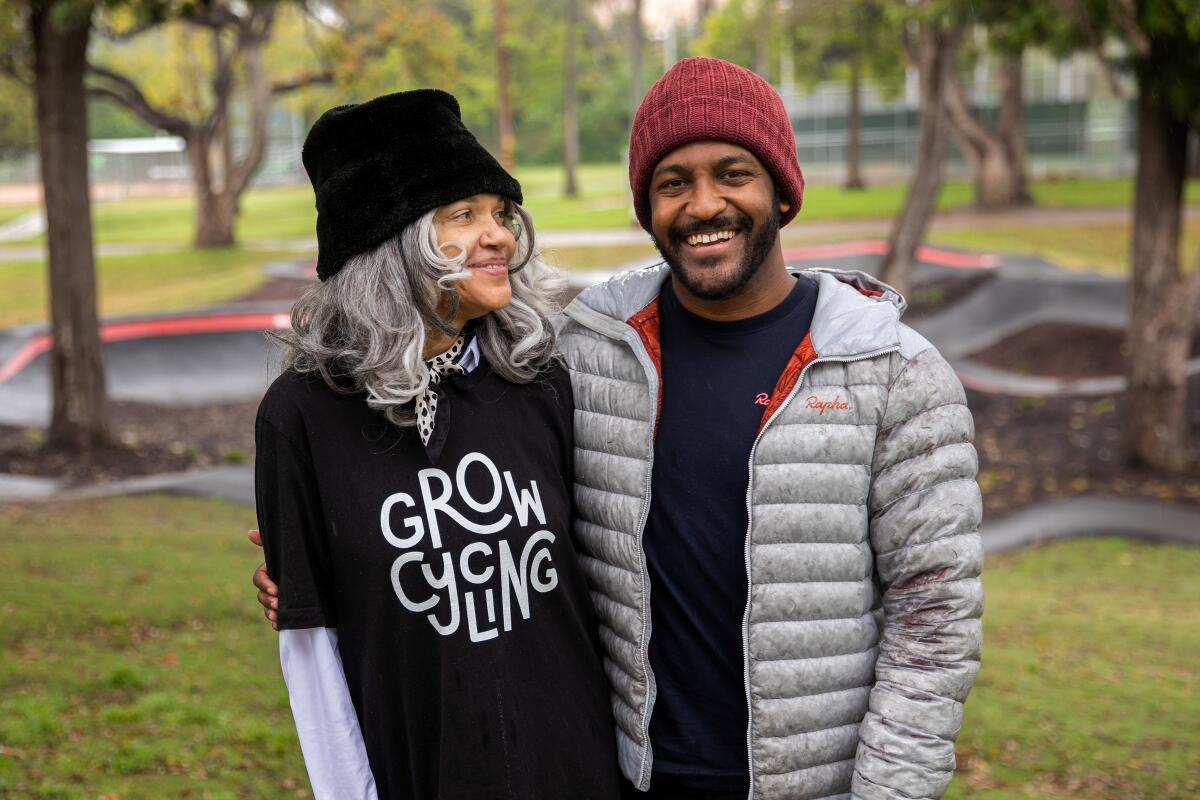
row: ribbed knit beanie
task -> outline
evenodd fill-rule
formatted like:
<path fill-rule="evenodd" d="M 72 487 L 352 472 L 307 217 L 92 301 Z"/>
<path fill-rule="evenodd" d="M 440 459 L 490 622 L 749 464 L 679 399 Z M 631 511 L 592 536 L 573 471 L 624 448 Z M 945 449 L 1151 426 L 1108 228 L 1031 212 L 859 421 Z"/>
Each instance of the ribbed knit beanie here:
<path fill-rule="evenodd" d="M 364 103 L 335 107 L 325 112 L 314 124 L 303 145 L 302 160 L 316 194 L 318 255 L 317 274 L 322 281 L 337 273 L 350 258 L 373 249 L 432 209 L 477 194 L 498 194 L 521 204 L 521 185 L 508 174 L 462 123 L 458 101 L 450 94 L 433 88 L 384 95 Z"/>
<path fill-rule="evenodd" d="M 679 61 L 658 80 L 647 93 L 637 111 L 632 125 L 629 158 L 629 174 L 636 216 L 644 230 L 652 231 L 648 188 L 652 173 L 662 158 L 674 149 L 694 141 L 709 140 L 729 141 L 752 151 L 771 173 L 781 198 L 790 204 L 790 209 L 782 215 L 781 224 L 789 223 L 801 209 L 804 179 L 798 162 L 794 135 L 789 117 L 780 96 L 762 77 L 744 68 L 719 59 L 694 57 Z"/>

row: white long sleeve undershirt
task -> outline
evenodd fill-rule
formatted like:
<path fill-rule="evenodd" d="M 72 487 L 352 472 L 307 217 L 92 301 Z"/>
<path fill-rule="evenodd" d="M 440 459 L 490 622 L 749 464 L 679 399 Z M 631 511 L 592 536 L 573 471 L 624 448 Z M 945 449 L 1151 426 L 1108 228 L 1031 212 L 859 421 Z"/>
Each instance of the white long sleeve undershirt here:
<path fill-rule="evenodd" d="M 350 696 L 337 646 L 337 630 L 330 627 L 280 631 L 279 641 L 281 666 L 306 767 L 316 800 L 377 800 L 377 793 L 357 716 Z"/>

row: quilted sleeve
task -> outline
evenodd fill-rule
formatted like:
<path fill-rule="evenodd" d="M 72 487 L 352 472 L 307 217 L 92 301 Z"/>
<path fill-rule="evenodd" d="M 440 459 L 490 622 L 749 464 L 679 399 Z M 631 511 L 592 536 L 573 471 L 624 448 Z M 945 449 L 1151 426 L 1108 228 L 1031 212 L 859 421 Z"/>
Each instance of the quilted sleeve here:
<path fill-rule="evenodd" d="M 870 501 L 870 536 L 876 571 L 883 594 L 883 622 L 874 684 L 861 728 L 852 784 L 853 797 L 863 800 L 904 800 L 941 797 L 955 770 L 954 742 L 960 730 L 963 705 L 978 670 L 982 639 L 982 545 L 977 531 L 981 516 L 981 496 L 975 479 L 978 463 L 973 444 L 973 422 L 962 387 L 949 365 L 932 347 L 908 360 L 893 381 L 874 453 Z"/>

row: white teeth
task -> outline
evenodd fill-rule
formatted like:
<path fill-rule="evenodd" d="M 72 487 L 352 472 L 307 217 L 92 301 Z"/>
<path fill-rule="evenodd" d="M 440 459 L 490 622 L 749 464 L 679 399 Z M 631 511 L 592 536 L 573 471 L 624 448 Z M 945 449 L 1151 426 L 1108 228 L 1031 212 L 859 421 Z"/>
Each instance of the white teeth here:
<path fill-rule="evenodd" d="M 735 235 L 735 231 L 721 231 L 709 234 L 705 233 L 692 235 L 687 238 L 687 242 L 692 245 L 704 244 L 731 239 Z"/>

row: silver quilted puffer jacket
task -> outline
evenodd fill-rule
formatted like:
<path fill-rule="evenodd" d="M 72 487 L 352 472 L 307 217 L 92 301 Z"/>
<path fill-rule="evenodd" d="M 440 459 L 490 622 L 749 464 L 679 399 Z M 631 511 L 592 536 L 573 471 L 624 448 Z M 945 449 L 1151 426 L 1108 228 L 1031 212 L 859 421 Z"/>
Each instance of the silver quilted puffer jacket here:
<path fill-rule="evenodd" d="M 940 797 L 951 779 L 964 701 L 978 669 L 981 645 L 981 506 L 971 417 L 961 385 L 947 363 L 927 341 L 898 321 L 905 302 L 894 290 L 859 272 L 808 271 L 820 286 L 812 327 L 776 388 L 747 465 L 749 523 L 743 552 L 750 586 L 744 613 L 745 690 L 750 716 L 746 739 L 751 775 L 750 799 L 789 800 L 830 797 L 899 800 Z M 571 371 L 576 405 L 576 540 L 598 612 L 623 772 L 636 786 L 649 788 L 653 758 L 648 735 L 656 684 L 648 663 L 651 588 L 641 541 L 649 507 L 654 433 L 660 390 L 656 298 L 669 271 L 661 266 L 624 274 L 582 293 L 567 309 L 559 341 Z"/>

